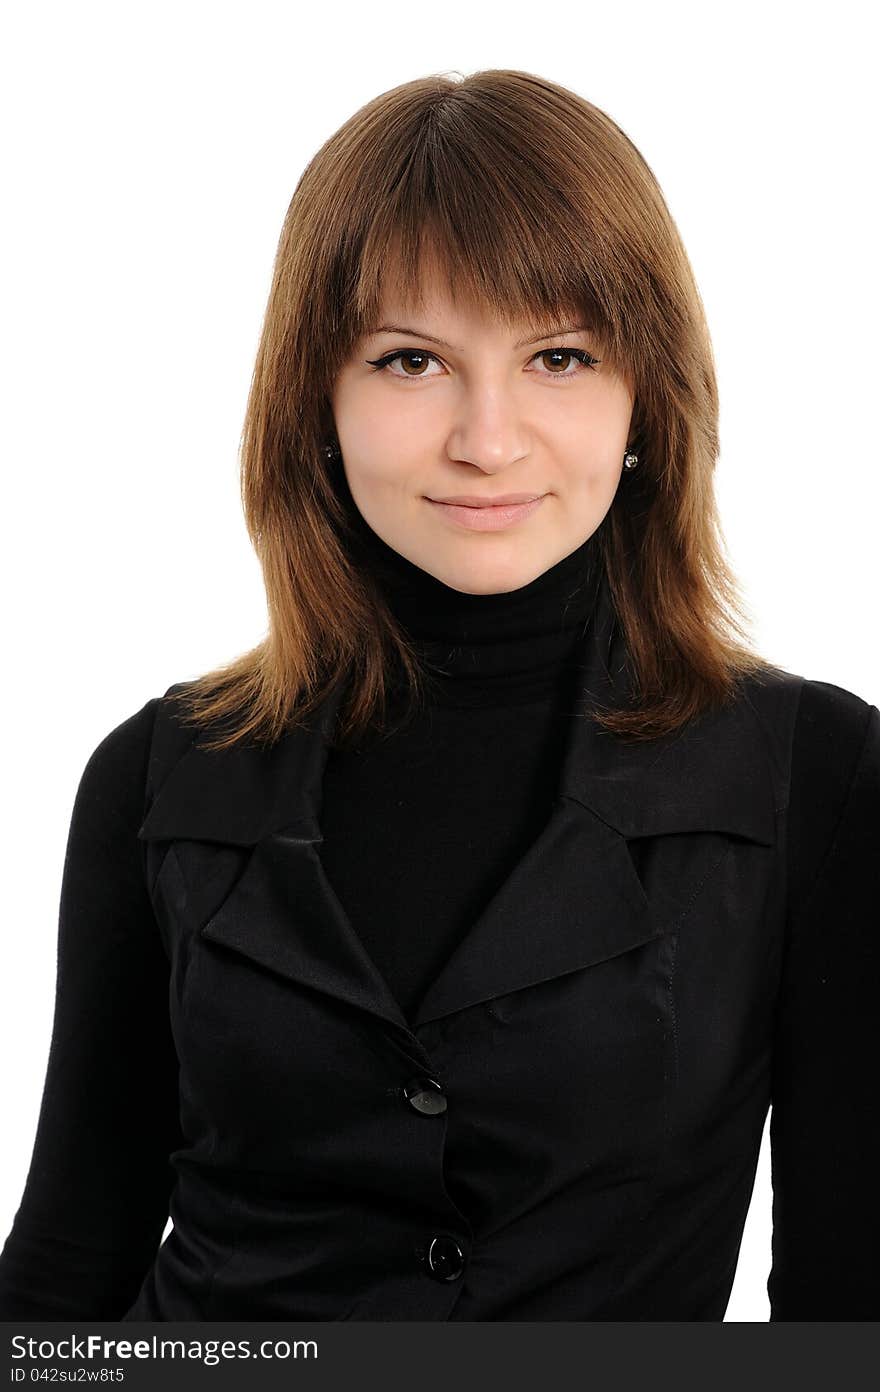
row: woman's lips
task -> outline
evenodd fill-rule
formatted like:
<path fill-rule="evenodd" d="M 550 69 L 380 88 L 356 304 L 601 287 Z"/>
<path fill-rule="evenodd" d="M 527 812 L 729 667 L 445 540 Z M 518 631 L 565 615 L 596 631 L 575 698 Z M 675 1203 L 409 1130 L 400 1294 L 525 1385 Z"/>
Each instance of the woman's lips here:
<path fill-rule="evenodd" d="M 502 529 L 513 523 L 524 519 L 536 511 L 547 495 L 543 495 L 525 503 L 476 507 L 445 503 L 430 499 L 426 500 L 452 521 L 468 529 L 479 531 L 493 531 Z"/>

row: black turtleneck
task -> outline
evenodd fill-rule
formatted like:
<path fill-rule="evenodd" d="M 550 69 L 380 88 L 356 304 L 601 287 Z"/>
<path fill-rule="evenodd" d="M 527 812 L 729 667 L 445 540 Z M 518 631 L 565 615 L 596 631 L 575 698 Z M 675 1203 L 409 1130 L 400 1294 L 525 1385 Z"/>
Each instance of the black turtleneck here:
<path fill-rule="evenodd" d="M 357 526 L 364 555 L 393 613 L 407 631 L 430 675 L 426 701 L 418 712 L 381 739 L 367 739 L 355 750 L 330 750 L 323 785 L 321 857 L 330 882 L 350 920 L 405 1013 L 409 1016 L 446 959 L 547 822 L 556 786 L 574 688 L 574 652 L 589 623 L 602 570 L 598 533 L 529 583 L 511 592 L 474 595 L 454 590 L 400 555 L 361 520 Z"/>

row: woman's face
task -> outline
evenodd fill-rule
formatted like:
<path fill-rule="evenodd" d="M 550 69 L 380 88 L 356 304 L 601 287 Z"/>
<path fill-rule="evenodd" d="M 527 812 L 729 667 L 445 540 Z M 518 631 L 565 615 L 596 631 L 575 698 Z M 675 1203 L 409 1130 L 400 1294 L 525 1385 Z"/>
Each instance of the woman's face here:
<path fill-rule="evenodd" d="M 462 309 L 435 289 L 417 318 L 400 300 L 385 296 L 377 331 L 363 337 L 333 383 L 332 406 L 348 487 L 363 518 L 387 545 L 453 589 L 472 594 L 507 592 L 524 586 L 576 549 L 596 530 L 609 509 L 619 483 L 634 402 L 628 384 L 604 362 L 589 366 L 599 352 L 587 331 L 563 321 L 549 337 L 536 341 L 526 325 L 514 332 L 475 309 Z M 508 494 L 541 501 L 511 511 L 497 504 Z M 439 500 L 466 499 L 458 507 Z"/>

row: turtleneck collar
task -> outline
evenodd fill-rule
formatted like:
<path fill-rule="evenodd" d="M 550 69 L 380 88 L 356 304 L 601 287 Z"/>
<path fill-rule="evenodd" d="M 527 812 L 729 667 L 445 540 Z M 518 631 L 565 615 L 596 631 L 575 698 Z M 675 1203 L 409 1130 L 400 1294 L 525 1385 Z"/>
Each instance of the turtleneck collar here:
<path fill-rule="evenodd" d="M 601 527 L 572 552 L 516 591 L 473 595 L 455 590 L 400 554 L 376 534 L 357 509 L 346 486 L 362 562 L 367 564 L 394 617 L 407 632 L 430 678 L 430 699 L 438 704 L 459 706 L 516 704 L 537 701 L 565 692 L 572 658 L 592 614 L 603 572 L 599 535 Z"/>

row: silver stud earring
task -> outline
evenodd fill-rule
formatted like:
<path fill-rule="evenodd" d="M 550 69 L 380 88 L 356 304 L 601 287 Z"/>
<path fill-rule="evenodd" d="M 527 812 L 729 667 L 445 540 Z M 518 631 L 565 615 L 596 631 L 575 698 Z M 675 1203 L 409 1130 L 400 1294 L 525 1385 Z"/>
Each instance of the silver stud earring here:
<path fill-rule="evenodd" d="M 336 442 L 328 442 L 323 448 L 323 453 L 328 460 L 334 460 L 340 458 L 340 448 Z"/>
<path fill-rule="evenodd" d="M 638 464 L 638 454 L 628 451 L 624 455 L 623 465 L 624 469 L 631 470 L 635 468 Z"/>

